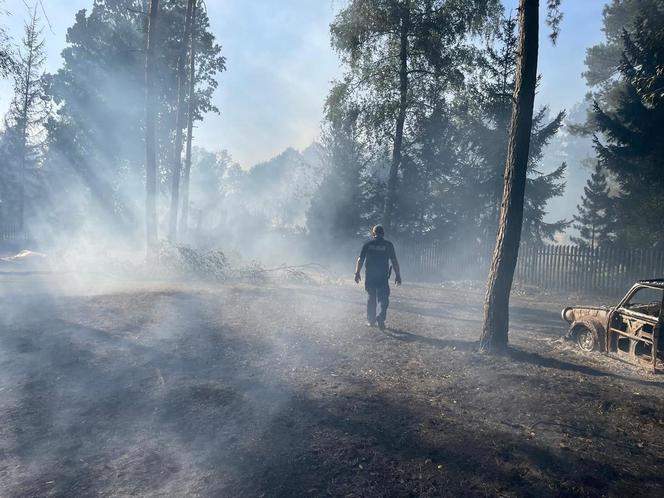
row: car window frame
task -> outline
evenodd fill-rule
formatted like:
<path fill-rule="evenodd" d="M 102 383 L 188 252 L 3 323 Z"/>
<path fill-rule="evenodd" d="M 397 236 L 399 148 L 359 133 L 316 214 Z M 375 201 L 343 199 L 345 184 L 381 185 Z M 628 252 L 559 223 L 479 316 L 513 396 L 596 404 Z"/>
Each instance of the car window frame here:
<path fill-rule="evenodd" d="M 617 312 L 634 315 L 639 318 L 645 318 L 656 323 L 663 321 L 664 301 L 664 289 L 659 287 L 645 284 L 635 284 L 624 297 L 616 308 Z M 660 313 L 657 317 L 626 308 L 625 305 L 637 292 L 645 288 L 652 289 L 662 293 L 662 300 L 660 303 Z"/>

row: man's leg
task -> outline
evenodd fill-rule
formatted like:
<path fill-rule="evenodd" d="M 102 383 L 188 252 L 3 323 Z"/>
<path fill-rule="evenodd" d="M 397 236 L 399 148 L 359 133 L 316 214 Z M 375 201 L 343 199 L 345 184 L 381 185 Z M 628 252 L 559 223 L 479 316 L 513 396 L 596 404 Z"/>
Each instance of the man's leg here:
<path fill-rule="evenodd" d="M 379 323 L 383 322 L 384 323 L 386 319 L 389 302 L 390 290 L 389 283 L 385 282 L 384 284 L 377 288 L 377 299 L 381 306 L 381 311 L 377 318 Z"/>
<path fill-rule="evenodd" d="M 367 309 L 367 322 L 372 325 L 376 322 L 377 293 L 377 288 L 369 283 L 365 283 L 365 289 L 368 294 Z"/>

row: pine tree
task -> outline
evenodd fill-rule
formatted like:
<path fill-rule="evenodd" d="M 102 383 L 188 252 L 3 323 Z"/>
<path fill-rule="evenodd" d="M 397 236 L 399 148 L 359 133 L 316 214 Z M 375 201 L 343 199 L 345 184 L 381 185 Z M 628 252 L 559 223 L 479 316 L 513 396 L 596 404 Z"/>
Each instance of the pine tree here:
<path fill-rule="evenodd" d="M 664 153 L 664 142 L 661 137 L 661 131 L 664 127 L 664 101 L 659 95 L 660 74 L 664 71 L 664 51 L 657 39 L 661 40 L 664 27 L 664 5 L 660 3 L 647 17 L 639 18 L 631 29 L 623 32 L 623 54 L 619 69 L 618 83 L 611 88 L 603 99 L 595 102 L 591 115 L 591 122 L 595 130 L 594 144 L 601 165 L 609 171 L 616 180 L 620 191 L 616 201 L 617 229 L 617 240 L 622 244 L 640 247 L 664 244 L 664 226 L 661 221 L 664 217 L 664 169 L 661 164 Z"/>
<path fill-rule="evenodd" d="M 19 227 L 24 228 L 26 205 L 30 187 L 29 183 L 40 162 L 45 143 L 44 126 L 50 110 L 49 101 L 47 97 L 47 84 L 43 70 L 46 59 L 44 42 L 36 5 L 24 27 L 24 36 L 17 54 L 14 72 L 14 94 L 5 122 L 6 126 L 3 155 L 7 165 L 14 166 L 7 172 L 10 188 L 17 194 L 13 196 L 5 192 L 2 198 L 14 197 L 15 209 L 14 216 Z"/>
<path fill-rule="evenodd" d="M 598 162 L 593 173 L 587 182 L 581 202 L 577 207 L 579 213 L 573 217 L 574 221 L 573 227 L 579 231 L 579 237 L 569 237 L 575 243 L 582 247 L 594 249 L 603 247 L 613 242 L 615 225 L 613 202 L 609 194 L 609 188 L 606 175 Z"/>
<path fill-rule="evenodd" d="M 0 78 L 4 78 L 8 76 L 14 67 L 14 59 L 5 27 L 0 25 Z M 0 5 L 2 5 L 2 0 L 0 0 Z"/>
<path fill-rule="evenodd" d="M 624 32 L 635 34 L 637 21 L 641 18 L 647 19 L 657 18 L 662 6 L 661 0 L 611 0 L 603 9 L 603 31 L 605 38 L 602 42 L 587 49 L 585 62 L 586 70 L 583 74 L 591 90 L 590 99 L 599 102 L 602 108 L 609 109 L 615 105 L 616 88 L 622 85 L 620 78 L 615 77 L 620 67 L 624 49 Z"/>
<path fill-rule="evenodd" d="M 329 240 L 354 240 L 362 226 L 362 201 L 363 193 L 361 188 L 364 160 L 362 147 L 357 139 L 357 127 L 358 109 L 345 99 L 348 88 L 347 84 L 339 83 L 332 90 L 326 102 L 326 125 L 323 135 L 323 157 L 324 175 L 307 213 L 307 225 L 310 232 L 316 234 L 316 240 L 320 242 L 322 247 L 330 247 Z"/>
<path fill-rule="evenodd" d="M 518 52 L 517 23 L 515 18 L 504 18 L 497 34 L 498 44 L 487 48 L 483 66 L 483 77 L 477 89 L 471 89 L 470 98 L 474 102 L 469 105 L 473 109 L 472 124 L 472 136 L 479 152 L 478 183 L 473 201 L 479 210 L 477 223 L 485 237 L 494 238 L 498 223 L 500 201 L 503 189 L 503 168 L 507 155 L 507 144 L 512 108 L 512 97 L 515 86 L 515 75 Z M 562 195 L 565 187 L 564 178 L 566 167 L 564 163 L 550 173 L 542 173 L 540 169 L 544 149 L 558 133 L 565 117 L 565 112 L 560 112 L 548 121 L 548 107 L 542 107 L 534 114 L 530 144 L 523 219 L 523 239 L 530 242 L 540 242 L 553 239 L 556 233 L 565 229 L 569 225 L 565 219 L 545 223 L 547 203 L 554 197 Z"/>

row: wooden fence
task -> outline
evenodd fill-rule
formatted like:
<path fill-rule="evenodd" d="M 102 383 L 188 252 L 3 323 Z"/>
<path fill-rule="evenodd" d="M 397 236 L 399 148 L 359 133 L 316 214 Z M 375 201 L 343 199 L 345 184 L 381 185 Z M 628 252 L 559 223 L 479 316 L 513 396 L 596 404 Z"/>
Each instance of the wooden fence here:
<path fill-rule="evenodd" d="M 546 289 L 567 292 L 599 293 L 609 295 L 617 295 L 627 290 L 637 279 L 664 278 L 664 249 L 629 249 L 609 248 L 593 250 L 569 245 L 521 245 L 515 276 L 516 283 L 539 286 Z M 446 250 L 435 242 L 406 241 L 396 244 L 404 274 L 414 279 L 433 281 L 441 280 L 486 279 L 490 265 L 493 248 L 488 246 L 471 249 Z"/>
<path fill-rule="evenodd" d="M 520 255 L 516 276 L 517 281 L 561 291 L 594 292 L 613 295 L 622 293 L 637 280 L 664 277 L 664 251 L 652 249 L 626 249 L 610 248 L 594 250 L 562 245 L 556 246 L 524 247 Z"/>
<path fill-rule="evenodd" d="M 25 231 L 16 225 L 11 225 L 7 226 L 0 226 L 0 242 L 24 241 L 27 240 L 27 235 Z"/>

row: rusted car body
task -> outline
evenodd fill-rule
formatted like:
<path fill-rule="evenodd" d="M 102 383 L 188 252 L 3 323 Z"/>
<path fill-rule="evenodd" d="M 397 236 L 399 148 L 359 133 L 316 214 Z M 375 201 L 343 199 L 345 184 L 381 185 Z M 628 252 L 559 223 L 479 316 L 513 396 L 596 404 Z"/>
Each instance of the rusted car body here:
<path fill-rule="evenodd" d="M 617 305 L 604 307 L 581 306 L 565 308 L 562 312 L 562 318 L 570 324 L 567 338 L 576 342 L 579 348 L 586 351 L 601 351 L 608 355 L 625 359 L 633 363 L 648 366 L 654 371 L 660 366 L 664 348 L 662 332 L 664 321 L 664 279 L 637 281 Z"/>

